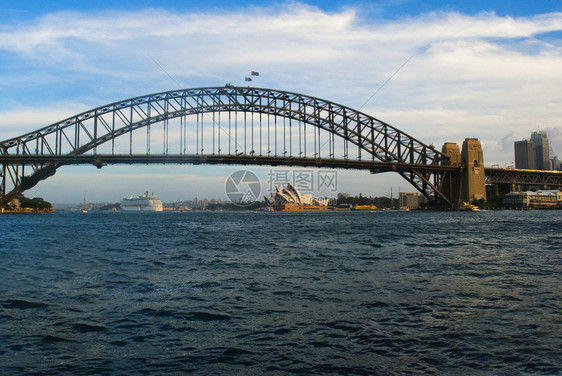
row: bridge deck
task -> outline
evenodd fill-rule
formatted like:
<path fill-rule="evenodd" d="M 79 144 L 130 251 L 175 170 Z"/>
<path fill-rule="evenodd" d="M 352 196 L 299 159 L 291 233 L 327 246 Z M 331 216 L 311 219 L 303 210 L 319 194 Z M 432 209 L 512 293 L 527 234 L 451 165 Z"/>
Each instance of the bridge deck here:
<path fill-rule="evenodd" d="M 46 164 L 69 165 L 91 164 L 100 167 L 104 165 L 119 164 L 206 164 L 242 165 L 283 166 L 302 167 L 315 167 L 345 169 L 369 170 L 373 172 L 383 172 L 392 171 L 396 172 L 417 170 L 418 171 L 459 171 L 460 167 L 456 166 L 424 165 L 417 164 L 381 162 L 366 160 L 284 157 L 275 156 L 227 155 L 148 155 L 130 155 L 124 154 L 104 155 L 85 154 L 81 155 L 49 156 L 27 155 L 0 155 L 0 163 L 27 165 L 41 165 Z"/>

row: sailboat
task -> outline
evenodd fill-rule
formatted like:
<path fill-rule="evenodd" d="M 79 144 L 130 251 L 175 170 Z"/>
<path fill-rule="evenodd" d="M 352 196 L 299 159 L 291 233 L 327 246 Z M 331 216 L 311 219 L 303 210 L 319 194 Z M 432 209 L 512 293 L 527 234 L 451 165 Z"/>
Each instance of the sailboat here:
<path fill-rule="evenodd" d="M 402 200 L 401 196 L 400 187 L 399 188 L 398 196 L 399 202 L 399 207 L 398 210 L 401 211 L 410 211 L 410 209 L 408 207 L 404 205 L 400 206 L 401 205 L 403 200 Z"/>
<path fill-rule="evenodd" d="M 84 197 L 83 206 L 81 212 L 83 213 L 87 213 L 86 207 L 85 202 L 86 204 L 85 194 L 84 192 Z"/>
<path fill-rule="evenodd" d="M 400 195 L 400 189 L 399 187 L 398 197 L 398 201 L 399 201 L 397 209 L 394 205 L 393 193 L 392 186 L 390 195 L 391 205 L 387 210 L 392 211 L 410 211 L 410 209 L 406 206 L 400 206 L 400 200 L 401 202 Z"/>

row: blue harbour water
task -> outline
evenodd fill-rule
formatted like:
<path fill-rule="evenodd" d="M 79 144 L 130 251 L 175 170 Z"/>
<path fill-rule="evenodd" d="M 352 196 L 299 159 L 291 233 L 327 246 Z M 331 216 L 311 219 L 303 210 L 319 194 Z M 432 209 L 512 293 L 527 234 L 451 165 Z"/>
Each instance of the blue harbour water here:
<path fill-rule="evenodd" d="M 439 374 L 454 375 L 545 375 L 562 373 L 562 314 L 561 289 L 562 211 L 416 212 L 273 213 L 248 212 L 124 213 L 60 213 L 40 215 L 5 215 L 0 217 L 0 375 L 128 375 L 135 374 L 198 375 L 359 375 Z"/>

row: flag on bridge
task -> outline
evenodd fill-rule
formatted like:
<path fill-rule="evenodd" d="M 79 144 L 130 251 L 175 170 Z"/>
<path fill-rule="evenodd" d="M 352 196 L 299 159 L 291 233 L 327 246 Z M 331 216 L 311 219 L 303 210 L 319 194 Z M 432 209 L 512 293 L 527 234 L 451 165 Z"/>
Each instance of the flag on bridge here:
<path fill-rule="evenodd" d="M 252 76 L 259 76 L 259 72 L 253 71 L 251 73 Z"/>
<path fill-rule="evenodd" d="M 245 77 L 245 81 L 251 81 L 253 80 L 249 77 Z"/>

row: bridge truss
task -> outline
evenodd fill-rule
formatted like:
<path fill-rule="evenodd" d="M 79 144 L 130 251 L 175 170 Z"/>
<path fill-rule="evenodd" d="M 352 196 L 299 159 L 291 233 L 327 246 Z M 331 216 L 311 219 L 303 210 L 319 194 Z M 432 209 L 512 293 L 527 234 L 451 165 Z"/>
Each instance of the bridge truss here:
<path fill-rule="evenodd" d="M 524 185 L 557 188 L 562 188 L 562 172 L 537 170 L 513 169 L 487 168 L 485 170 L 485 178 L 487 184 L 503 184 Z"/>
<path fill-rule="evenodd" d="M 461 167 L 447 165 L 448 158 L 434 148 L 369 115 L 336 103 L 313 97 L 286 91 L 228 86 L 176 90 L 132 98 L 93 109 L 29 133 L 0 142 L 0 207 L 40 181 L 53 175 L 60 166 L 71 164 L 93 164 L 98 167 L 114 163 L 190 163 L 271 165 L 366 169 L 374 172 L 396 171 L 431 201 L 451 205 L 449 198 L 443 192 L 443 183 L 448 175 L 458 174 Z"/>

